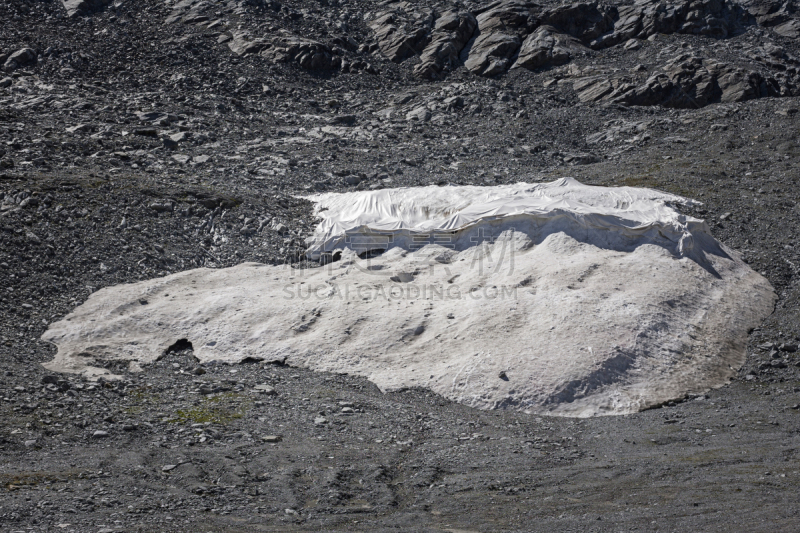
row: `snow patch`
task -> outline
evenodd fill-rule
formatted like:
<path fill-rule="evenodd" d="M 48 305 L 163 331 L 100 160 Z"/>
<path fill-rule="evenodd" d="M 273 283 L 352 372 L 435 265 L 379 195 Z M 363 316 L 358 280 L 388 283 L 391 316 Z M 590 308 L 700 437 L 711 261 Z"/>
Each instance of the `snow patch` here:
<path fill-rule="evenodd" d="M 52 370 L 98 374 L 93 361 L 120 359 L 143 364 L 153 361 L 178 341 L 190 342 L 200 362 L 257 359 L 367 377 L 385 391 L 417 386 L 429 388 L 445 397 L 478 408 L 511 408 L 564 416 L 587 416 L 628 413 L 726 383 L 744 361 L 747 332 L 771 312 L 776 297 L 768 282 L 712 237 L 704 221 L 682 215 L 672 207 L 690 200 L 649 189 L 589 187 L 569 178 L 546 184 L 521 184 L 499 187 L 429 187 L 314 196 L 321 223 L 309 241 L 309 256 L 330 261 L 322 267 L 303 270 L 249 263 L 226 269 L 197 269 L 147 281 L 102 289 L 45 333 L 43 339 L 59 345 L 56 358 L 45 366 Z"/>

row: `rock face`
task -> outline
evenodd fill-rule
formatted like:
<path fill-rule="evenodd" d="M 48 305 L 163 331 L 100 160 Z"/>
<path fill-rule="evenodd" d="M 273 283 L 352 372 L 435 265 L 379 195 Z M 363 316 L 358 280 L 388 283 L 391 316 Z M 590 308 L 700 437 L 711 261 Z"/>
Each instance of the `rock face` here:
<path fill-rule="evenodd" d="M 762 26 L 771 28 L 774 32 L 782 36 L 794 39 L 800 38 L 800 20 L 798 10 L 795 2 L 791 1 L 763 0 L 750 0 L 742 3 L 750 14 L 754 17 L 757 23 Z"/>
<path fill-rule="evenodd" d="M 472 36 L 477 26 L 477 21 L 471 13 L 465 12 L 451 12 L 445 14 L 436 21 L 430 44 L 422 52 L 419 64 L 414 67 L 415 74 L 423 78 L 434 79 L 438 77 L 443 70 L 453 68 L 460 64 L 459 56 L 461 51 Z"/>
<path fill-rule="evenodd" d="M 794 19 L 774 27 L 774 31 L 780 35 L 786 37 L 795 39 L 800 38 L 800 20 Z"/>
<path fill-rule="evenodd" d="M 591 46 L 595 49 L 605 48 L 626 41 L 631 38 L 646 38 L 659 33 L 664 34 L 679 33 L 704 35 L 720 38 L 724 38 L 735 32 L 746 23 L 746 14 L 738 5 L 720 0 L 710 0 L 695 2 L 688 1 L 669 3 L 665 3 L 654 0 L 639 0 L 631 6 L 620 7 L 612 30 L 592 41 Z"/>
<path fill-rule="evenodd" d="M 424 386 L 450 399 L 478 408 L 510 408 L 566 416 L 590 416 L 628 413 L 725 383 L 744 360 L 747 332 L 771 312 L 775 296 L 767 281 L 712 238 L 704 221 L 681 215 L 666 204 L 685 202 L 682 198 L 644 189 L 588 187 L 568 178 L 537 186 L 396 189 L 370 193 L 331 194 L 315 197 L 323 222 L 312 241 L 311 255 L 338 250 L 342 257 L 321 268 L 299 270 L 249 263 L 226 269 L 195 269 L 147 281 L 101 289 L 42 336 L 60 348 L 49 370 L 90 374 L 108 373 L 92 366 L 105 359 L 151 363 L 171 346 L 191 344 L 200 362 L 259 359 L 367 377 L 385 391 Z M 387 250 L 377 258 L 362 261 L 357 254 L 377 248 Z"/>
<path fill-rule="evenodd" d="M 398 13 L 389 12 L 382 14 L 369 25 L 375 32 L 375 36 L 382 53 L 393 62 L 400 62 L 421 52 L 427 44 L 432 26 L 432 15 L 425 17 L 421 26 L 414 27 L 412 24 L 403 22 Z"/>
<path fill-rule="evenodd" d="M 269 39 L 252 38 L 248 32 L 234 32 L 232 39 L 228 43 L 229 48 L 237 55 L 258 54 L 276 63 L 281 62 L 295 62 L 307 70 L 329 70 L 340 67 L 342 63 L 341 58 L 334 55 L 329 47 L 321 43 L 287 34 Z"/>
<path fill-rule="evenodd" d="M 73 17 L 88 13 L 93 10 L 102 8 L 110 4 L 112 0 L 62 0 L 64 6 L 67 12 L 68 17 Z"/>
<path fill-rule="evenodd" d="M 577 38 L 559 32 L 551 26 L 541 26 L 526 38 L 521 47 L 518 58 L 511 68 L 522 68 L 533 69 L 561 65 L 569 62 L 575 54 L 581 53 L 587 50 Z"/>
<path fill-rule="evenodd" d="M 539 24 L 538 12 L 539 8 L 536 4 L 520 1 L 509 1 L 492 3 L 484 12 L 477 15 L 477 33 L 460 54 L 467 69 L 479 75 L 490 76 L 500 74 L 509 68 L 513 62 L 512 59 L 519 49 L 523 38 Z"/>
<path fill-rule="evenodd" d="M 652 75 L 642 85 L 637 85 L 630 80 L 622 78 L 610 79 L 603 77 L 592 77 L 580 79 L 574 83 L 574 88 L 578 93 L 578 98 L 584 102 L 593 102 L 604 101 L 628 105 L 658 105 L 677 108 L 698 108 L 716 102 L 739 102 L 756 98 L 781 95 L 780 86 L 775 79 L 765 78 L 757 72 L 749 71 L 712 60 L 688 55 L 681 55 L 671 61 L 663 70 Z"/>
<path fill-rule="evenodd" d="M 791 3 L 751 1 L 744 6 L 723 0 L 681 1 L 666 3 L 656 0 L 639 0 L 632 4 L 617 7 L 586 3 L 578 3 L 550 9 L 522 0 L 501 0 L 470 12 L 448 12 L 441 16 L 434 12 L 407 12 L 400 9 L 379 14 L 370 25 L 380 51 L 388 58 L 398 63 L 415 56 L 421 56 L 413 71 L 420 77 L 434 79 L 461 63 L 473 73 L 484 76 L 497 76 L 512 66 L 533 69 L 560 65 L 570 61 L 575 54 L 588 53 L 581 46 L 598 50 L 625 43 L 629 50 L 639 47 L 633 39 L 643 40 L 655 35 L 676 33 L 700 35 L 723 39 L 741 32 L 753 23 L 772 28 L 779 35 L 795 38 L 800 34 L 800 27 Z M 689 96 L 696 101 L 717 101 L 713 95 L 720 92 L 738 93 L 739 97 L 725 95 L 721 101 L 774 94 L 773 85 L 760 75 L 754 77 L 722 67 L 705 65 L 705 71 L 693 86 L 700 85 L 700 99 Z M 628 104 L 628 99 L 618 97 L 620 93 L 634 89 L 637 84 L 607 77 L 588 93 L 586 100 L 595 100 L 613 93 L 613 100 Z M 631 102 L 665 101 L 670 105 L 682 106 L 679 98 L 666 95 L 672 89 L 663 87 L 663 80 L 652 79 Z M 670 87 L 678 91 L 685 90 L 685 73 Z M 794 94 L 791 89 L 777 89 L 778 94 Z M 706 87 L 708 83 L 722 86 L 713 89 Z M 693 80 L 697 68 L 690 67 Z M 712 92 L 709 100 L 701 95 Z M 726 85 L 734 87 L 726 92 Z M 743 82 L 743 77 L 753 78 Z"/>
<path fill-rule="evenodd" d="M 765 27 L 780 27 L 793 22 L 797 21 L 798 12 L 797 7 L 793 1 L 767 0 L 743 0 L 741 3 L 745 8 L 749 14 L 753 16 L 758 24 Z"/>
<path fill-rule="evenodd" d="M 542 16 L 542 22 L 560 29 L 564 33 L 572 36 L 587 44 L 613 28 L 616 12 L 615 8 L 605 6 L 601 7 L 596 4 L 576 3 L 544 12 Z"/>

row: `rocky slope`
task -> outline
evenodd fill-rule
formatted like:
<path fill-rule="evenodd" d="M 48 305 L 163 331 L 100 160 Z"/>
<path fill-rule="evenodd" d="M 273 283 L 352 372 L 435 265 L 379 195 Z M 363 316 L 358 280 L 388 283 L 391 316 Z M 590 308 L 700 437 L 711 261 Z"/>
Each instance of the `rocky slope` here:
<path fill-rule="evenodd" d="M 669 529 L 795 531 L 797 522 L 799 362 L 798 253 L 798 10 L 794 1 L 656 2 L 570 5 L 524 2 L 183 1 L 0 1 L 0 359 L 1 530 L 115 531 L 394 530 Z M 771 281 L 780 298 L 774 314 L 751 335 L 748 360 L 729 387 L 627 417 L 569 421 L 501 411 L 472 411 L 417 389 L 383 396 L 364 380 L 253 362 L 233 367 L 197 364 L 187 346 L 177 346 L 151 366 L 116 383 L 92 382 L 49 373 L 38 364 L 52 359 L 53 348 L 38 340 L 45 329 L 99 288 L 202 266 L 217 267 L 257 261 L 302 268 L 303 240 L 315 223 L 302 194 L 413 185 L 506 183 L 551 180 L 566 175 L 591 184 L 649 186 L 701 200 L 691 214 L 708 220 L 715 235 Z"/>

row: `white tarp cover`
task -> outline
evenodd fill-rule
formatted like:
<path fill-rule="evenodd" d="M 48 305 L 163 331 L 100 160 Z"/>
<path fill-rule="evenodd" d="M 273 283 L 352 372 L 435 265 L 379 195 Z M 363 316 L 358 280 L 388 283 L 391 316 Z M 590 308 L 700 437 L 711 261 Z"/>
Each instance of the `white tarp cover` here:
<path fill-rule="evenodd" d="M 468 231 L 478 226 L 513 227 L 516 220 L 549 222 L 558 217 L 570 217 L 586 229 L 604 229 L 638 238 L 649 234 L 652 238 L 657 233 L 673 243 L 681 253 L 691 247 L 691 234 L 696 231 L 708 231 L 701 220 L 683 216 L 671 208 L 670 204 L 697 203 L 681 197 L 649 189 L 629 187 L 610 188 L 584 185 L 571 178 L 563 178 L 551 183 L 539 184 L 520 183 L 495 187 L 461 186 L 386 189 L 372 192 L 328 193 L 307 197 L 315 203 L 315 215 L 323 219 L 309 240 L 308 256 L 317 260 L 321 254 L 348 248 L 361 252 L 373 249 L 386 249 L 397 246 L 407 249 L 419 248 L 419 243 L 444 241 L 461 250 L 475 245 L 475 233 Z"/>
<path fill-rule="evenodd" d="M 628 413 L 725 383 L 744 360 L 747 332 L 771 312 L 776 298 L 768 282 L 712 237 L 703 221 L 681 215 L 670 206 L 687 200 L 648 189 L 587 187 L 569 178 L 546 184 L 496 187 L 429 187 L 315 196 L 322 221 L 309 245 L 310 256 L 341 250 L 341 258 L 323 267 L 303 270 L 249 263 L 226 269 L 197 269 L 147 281 L 102 289 L 44 334 L 43 339 L 59 345 L 56 358 L 45 366 L 53 370 L 98 375 L 95 360 L 153 361 L 180 338 L 190 340 L 200 361 L 280 360 L 296 366 L 365 376 L 385 391 L 422 386 L 456 401 L 480 408 L 508 407 L 565 416 L 585 416 Z M 383 248 L 386 253 L 362 260 L 356 253 Z"/>

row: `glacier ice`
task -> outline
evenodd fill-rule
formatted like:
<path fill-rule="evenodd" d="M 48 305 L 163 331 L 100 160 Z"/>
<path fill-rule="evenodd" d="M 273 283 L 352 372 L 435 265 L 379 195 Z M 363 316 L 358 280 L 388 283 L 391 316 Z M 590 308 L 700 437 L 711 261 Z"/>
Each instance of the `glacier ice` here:
<path fill-rule="evenodd" d="M 303 269 L 248 263 L 225 269 L 195 269 L 155 279 L 101 289 L 62 320 L 52 324 L 42 338 L 59 346 L 55 359 L 45 365 L 52 370 L 97 375 L 109 374 L 96 363 L 107 359 L 147 363 L 154 360 L 179 339 L 189 339 L 200 362 L 261 359 L 326 371 L 363 375 L 385 391 L 424 386 L 445 397 L 478 408 L 515 408 L 537 413 L 579 417 L 627 413 L 724 384 L 744 361 L 747 333 L 772 311 L 775 295 L 768 282 L 712 236 L 704 221 L 681 214 L 676 207 L 692 200 L 649 189 L 592 187 L 567 178 L 548 183 L 487 187 L 423 187 L 312 196 L 321 223 L 308 241 L 308 257 L 323 260 L 320 268 Z"/>

